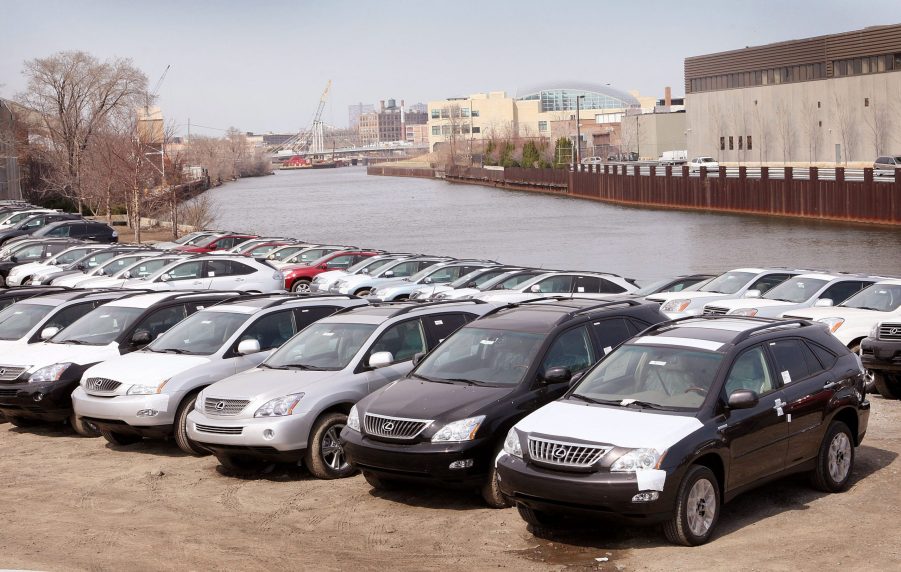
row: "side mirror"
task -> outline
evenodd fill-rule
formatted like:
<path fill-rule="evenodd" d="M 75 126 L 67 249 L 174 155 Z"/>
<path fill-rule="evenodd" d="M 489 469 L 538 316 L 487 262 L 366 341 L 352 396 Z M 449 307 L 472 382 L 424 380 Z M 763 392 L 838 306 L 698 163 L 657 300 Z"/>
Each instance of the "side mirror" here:
<path fill-rule="evenodd" d="M 132 276 L 130 271 L 125 271 L 122 276 L 123 278 L 128 279 L 132 278 L 134 276 Z"/>
<path fill-rule="evenodd" d="M 533 293 L 539 293 L 541 292 L 541 288 L 540 285 L 536 284 L 530 287 L 529 291 Z"/>
<path fill-rule="evenodd" d="M 393 277 L 394 276 L 394 272 L 390 270 L 389 270 L 385 272 L 383 276 L 387 278 Z"/>
<path fill-rule="evenodd" d="M 261 351 L 261 347 L 259 341 L 256 339 L 247 339 L 239 342 L 237 349 L 237 353 L 241 355 L 247 355 L 257 353 Z"/>
<path fill-rule="evenodd" d="M 364 268 L 360 270 L 361 275 L 362 274 L 369 274 L 369 270 L 368 268 Z"/>
<path fill-rule="evenodd" d="M 60 327 L 50 326 L 52 327 L 47 327 L 42 330 L 40 336 L 42 340 L 48 340 L 54 336 L 60 331 Z"/>
<path fill-rule="evenodd" d="M 390 365 L 394 361 L 394 357 L 391 352 L 383 351 L 374 353 L 369 357 L 368 364 L 370 368 L 377 369 Z"/>
<path fill-rule="evenodd" d="M 328 264 L 326 263 L 324 263 L 319 266 L 320 269 L 324 270 L 328 269 Z"/>
<path fill-rule="evenodd" d="M 476 281 L 471 281 L 466 284 L 467 289 L 468 288 L 476 288 L 478 285 Z"/>
<path fill-rule="evenodd" d="M 432 278 L 431 277 L 427 277 L 423 279 L 423 284 L 432 284 L 433 282 Z"/>
<path fill-rule="evenodd" d="M 159 278 L 159 281 L 164 282 L 171 280 L 171 276 L 167 273 L 163 273 Z"/>
<path fill-rule="evenodd" d="M 134 332 L 131 341 L 132 345 L 139 346 L 148 344 L 152 341 L 152 337 L 149 331 L 145 330 L 138 330 Z"/>
<path fill-rule="evenodd" d="M 727 404 L 730 409 L 745 409 L 752 408 L 758 405 L 759 401 L 759 397 L 757 393 L 751 390 L 742 389 L 734 391 L 729 395 Z"/>
<path fill-rule="evenodd" d="M 814 305 L 816 307 L 831 307 L 834 305 L 834 301 L 832 299 L 828 298 L 821 298 L 816 301 Z"/>
<path fill-rule="evenodd" d="M 759 298 L 761 295 L 761 291 L 758 289 L 753 289 L 746 291 L 746 292 L 744 296 L 746 298 Z"/>
<path fill-rule="evenodd" d="M 82 263 L 81 263 L 76 266 L 77 271 L 78 270 L 83 271 L 86 269 L 86 265 Z"/>
<path fill-rule="evenodd" d="M 14 255 L 12 256 L 11 256 L 9 260 L 14 263 L 18 262 L 18 257 Z"/>
<path fill-rule="evenodd" d="M 555 367 L 547 370 L 542 379 L 548 384 L 569 383 L 573 377 L 572 373 L 567 367 Z"/>
<path fill-rule="evenodd" d="M 414 366 L 418 365 L 422 360 L 425 357 L 426 353 L 424 352 L 419 352 L 415 354 L 414 354 L 412 362 Z"/>

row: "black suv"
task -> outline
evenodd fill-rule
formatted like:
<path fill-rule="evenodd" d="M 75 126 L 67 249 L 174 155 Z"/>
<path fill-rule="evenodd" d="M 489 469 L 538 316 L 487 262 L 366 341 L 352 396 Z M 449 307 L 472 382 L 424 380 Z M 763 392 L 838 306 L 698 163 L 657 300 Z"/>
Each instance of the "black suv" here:
<path fill-rule="evenodd" d="M 32 234 L 33 237 L 68 237 L 104 243 L 118 243 L 118 233 L 111 227 L 105 223 L 87 220 L 65 220 L 50 224 Z"/>
<path fill-rule="evenodd" d="M 62 213 L 39 213 L 23 220 L 15 226 L 6 230 L 0 231 L 0 245 L 18 237 L 33 235 L 42 230 L 47 226 L 58 221 L 76 220 L 81 221 L 81 215 Z M 58 235 L 61 236 L 69 236 L 67 235 Z"/>
<path fill-rule="evenodd" d="M 508 506 L 507 500 L 498 492 L 493 464 L 509 428 L 528 413 L 564 394 L 570 383 L 606 353 L 644 329 L 665 319 L 656 304 L 631 300 L 610 301 L 554 297 L 501 306 L 456 331 L 418 363 L 415 369 L 406 377 L 362 399 L 351 412 L 341 436 L 349 462 L 363 471 L 364 476 L 374 488 L 390 486 L 396 480 L 419 480 L 481 489 L 484 500 L 492 507 Z"/>
<path fill-rule="evenodd" d="M 849 486 L 855 451 L 867 432 L 870 405 L 865 396 L 865 373 L 858 359 L 824 325 L 806 320 L 780 320 L 726 316 L 705 316 L 662 323 L 624 344 L 601 360 L 560 400 L 543 407 L 516 424 L 508 434 L 496 465 L 501 492 L 515 502 L 523 519 L 537 528 L 552 524 L 555 513 L 584 512 L 642 523 L 663 522 L 667 538 L 676 544 L 695 545 L 708 542 L 719 516 L 722 504 L 749 489 L 790 473 L 808 472 L 818 490 L 840 492 Z"/>
<path fill-rule="evenodd" d="M 881 322 L 874 327 L 869 337 L 863 339 L 860 344 L 861 358 L 864 367 L 871 372 L 876 389 L 885 399 L 901 399 L 901 317 L 891 320 Z"/>

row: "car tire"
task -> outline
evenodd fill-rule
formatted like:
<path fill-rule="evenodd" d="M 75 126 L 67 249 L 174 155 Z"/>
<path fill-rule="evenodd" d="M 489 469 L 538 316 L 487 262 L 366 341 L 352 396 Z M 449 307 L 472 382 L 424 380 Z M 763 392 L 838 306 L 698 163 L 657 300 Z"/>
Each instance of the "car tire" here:
<path fill-rule="evenodd" d="M 886 399 L 897 399 L 901 398 L 901 375 L 896 375 L 886 374 L 879 372 L 873 372 L 873 377 L 875 388 L 882 397 Z"/>
<path fill-rule="evenodd" d="M 850 484 L 850 479 L 853 469 L 855 454 L 853 435 L 847 425 L 840 421 L 834 421 L 829 427 L 821 444 L 817 455 L 815 468 L 811 474 L 811 482 L 814 488 L 826 492 L 834 493 L 846 490 Z"/>
<path fill-rule="evenodd" d="M 349 464 L 339 440 L 340 431 L 346 426 L 347 420 L 346 414 L 336 412 L 323 415 L 314 424 L 305 454 L 304 463 L 312 475 L 321 479 L 334 479 L 348 477 L 356 473 L 356 469 Z"/>
<path fill-rule="evenodd" d="M 310 285 L 312 281 L 303 279 L 298 279 L 292 286 L 291 291 L 297 293 L 302 293 L 307 294 L 311 293 Z"/>
<path fill-rule="evenodd" d="M 509 499 L 501 493 L 498 483 L 496 466 L 494 461 L 500 449 L 497 449 L 491 460 L 492 465 L 487 480 L 482 486 L 480 491 L 483 499 L 491 508 L 507 508 L 511 506 Z"/>
<path fill-rule="evenodd" d="M 40 421 L 35 419 L 15 416 L 6 416 L 9 423 L 16 427 L 24 428 L 33 427 L 39 425 Z"/>
<path fill-rule="evenodd" d="M 687 546 L 696 546 L 706 543 L 710 538 L 719 518 L 721 501 L 719 484 L 714 474 L 709 468 L 694 464 L 688 470 L 679 486 L 674 515 L 664 523 L 664 531 L 667 538 L 671 543 Z"/>
<path fill-rule="evenodd" d="M 364 289 L 357 290 L 354 294 L 355 296 L 362 297 L 368 296 L 370 293 L 370 289 L 368 288 L 362 288 Z"/>
<path fill-rule="evenodd" d="M 125 446 L 137 443 L 144 439 L 139 435 L 130 434 L 111 431 L 102 428 L 99 433 L 111 444 L 115 446 Z"/>
<path fill-rule="evenodd" d="M 198 443 L 189 438 L 187 428 L 188 420 L 188 416 L 194 408 L 198 392 L 196 392 L 185 397 L 179 406 L 175 415 L 174 438 L 177 445 L 181 450 L 193 456 L 204 456 L 209 454 L 209 451 L 200 446 Z"/>
<path fill-rule="evenodd" d="M 69 423 L 71 427 L 78 435 L 86 437 L 96 437 L 100 436 L 100 432 L 94 424 L 85 421 L 80 417 L 74 413 L 69 417 Z"/>
<path fill-rule="evenodd" d="M 396 490 L 402 486 L 398 481 L 381 477 L 368 471 L 362 471 L 363 476 L 366 481 L 373 489 L 389 491 L 392 490 Z"/>

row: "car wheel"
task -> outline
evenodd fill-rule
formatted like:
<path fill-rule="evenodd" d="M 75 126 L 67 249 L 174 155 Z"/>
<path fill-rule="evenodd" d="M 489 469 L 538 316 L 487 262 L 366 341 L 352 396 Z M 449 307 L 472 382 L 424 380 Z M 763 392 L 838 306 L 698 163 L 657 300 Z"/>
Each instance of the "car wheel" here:
<path fill-rule="evenodd" d="M 886 374 L 879 372 L 873 372 L 873 379 L 875 387 L 878 392 L 883 398 L 890 399 L 897 399 L 901 398 L 901 380 L 901 376 Z"/>
<path fill-rule="evenodd" d="M 17 427 L 25 428 L 30 427 L 36 426 L 40 424 L 39 420 L 29 418 L 13 416 L 8 416 L 7 419 L 9 423 Z"/>
<path fill-rule="evenodd" d="M 194 441 L 188 437 L 187 426 L 189 413 L 193 410 L 198 393 L 195 393 L 186 397 L 179 406 L 175 418 L 174 436 L 177 446 L 183 451 L 191 455 L 198 456 L 204 456 L 210 453 Z"/>
<path fill-rule="evenodd" d="M 332 479 L 348 477 L 357 472 L 348 462 L 339 438 L 340 432 L 347 424 L 347 415 L 340 413 L 331 413 L 322 416 L 316 422 L 313 427 L 305 456 L 305 464 L 310 473 L 321 479 Z"/>
<path fill-rule="evenodd" d="M 100 435 L 100 432 L 94 424 L 85 421 L 74 413 L 69 417 L 69 423 L 72 429 L 79 435 L 87 437 L 96 437 Z"/>
<path fill-rule="evenodd" d="M 401 487 L 400 482 L 390 479 L 386 479 L 368 471 L 363 471 L 362 473 L 364 478 L 373 489 L 380 490 L 395 490 Z"/>
<path fill-rule="evenodd" d="M 720 497 L 719 484 L 714 474 L 708 467 L 693 465 L 687 472 L 680 485 L 676 501 L 675 511 L 671 519 L 664 523 L 664 532 L 670 542 L 687 546 L 694 546 L 706 543 L 710 538 L 717 522 L 720 510 Z"/>
<path fill-rule="evenodd" d="M 497 449 L 492 459 L 492 464 L 487 481 L 481 486 L 481 495 L 485 502 L 492 508 L 506 508 L 511 506 L 510 500 L 501 493 L 498 483 L 496 466 L 493 459 L 496 458 L 499 449 Z"/>
<path fill-rule="evenodd" d="M 310 284 L 312 283 L 308 280 L 301 279 L 296 281 L 292 286 L 292 292 L 309 294 L 311 291 Z"/>
<path fill-rule="evenodd" d="M 354 293 L 355 296 L 362 297 L 368 296 L 370 293 L 370 289 L 366 288 L 359 290 L 355 292 Z"/>
<path fill-rule="evenodd" d="M 847 425 L 840 421 L 835 421 L 830 426 L 821 444 L 816 460 L 815 468 L 811 475 L 812 485 L 819 490 L 826 492 L 840 492 L 848 488 L 853 467 L 855 453 L 852 434 Z"/>
<path fill-rule="evenodd" d="M 139 435 L 115 432 L 104 429 L 100 429 L 100 434 L 111 444 L 117 446 L 125 446 L 137 443 L 144 439 Z"/>

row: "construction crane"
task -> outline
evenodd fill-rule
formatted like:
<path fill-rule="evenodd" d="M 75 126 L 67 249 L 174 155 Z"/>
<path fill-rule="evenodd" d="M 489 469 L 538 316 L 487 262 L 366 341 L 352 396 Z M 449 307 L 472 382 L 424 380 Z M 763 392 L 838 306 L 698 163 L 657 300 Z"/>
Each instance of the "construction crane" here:
<path fill-rule="evenodd" d="M 331 80 L 328 80 L 327 84 L 321 96 L 309 130 L 299 132 L 272 151 L 276 153 L 283 150 L 291 150 L 294 152 L 299 152 L 305 150 L 310 154 L 321 154 L 325 152 L 323 127 L 321 118 L 331 87 Z"/>
<path fill-rule="evenodd" d="M 145 115 L 149 113 L 149 108 L 151 104 L 156 98 L 163 82 L 171 66 L 172 65 L 167 65 L 165 69 L 151 91 L 148 91 L 145 96 Z"/>

